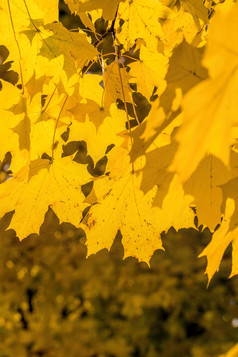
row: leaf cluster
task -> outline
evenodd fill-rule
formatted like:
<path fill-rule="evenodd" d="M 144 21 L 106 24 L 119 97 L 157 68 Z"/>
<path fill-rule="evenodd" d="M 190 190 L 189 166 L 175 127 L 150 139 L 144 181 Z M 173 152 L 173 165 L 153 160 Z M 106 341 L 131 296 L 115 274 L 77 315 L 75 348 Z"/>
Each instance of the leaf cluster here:
<path fill-rule="evenodd" d="M 233 247 L 232 276 L 238 273 L 237 204 L 237 57 L 238 6 L 230 0 L 224 3 L 198 0 L 193 1 L 141 0 L 64 1 L 76 19 L 67 29 L 59 20 L 58 0 L 3 0 L 0 9 L 0 76 L 1 82 L 0 93 L 1 137 L 0 216 L 14 210 L 10 225 L 20 239 L 39 232 L 48 208 L 52 208 L 61 222 L 68 222 L 86 231 L 88 255 L 105 248 L 109 250 L 119 229 L 121 233 L 125 257 L 133 256 L 149 264 L 154 251 L 162 248 L 161 233 L 172 227 L 176 229 L 192 227 L 203 229 L 207 227 L 215 233 L 211 242 L 203 252 L 208 261 L 207 271 L 209 281 L 218 269 L 223 255 L 230 242 Z"/>

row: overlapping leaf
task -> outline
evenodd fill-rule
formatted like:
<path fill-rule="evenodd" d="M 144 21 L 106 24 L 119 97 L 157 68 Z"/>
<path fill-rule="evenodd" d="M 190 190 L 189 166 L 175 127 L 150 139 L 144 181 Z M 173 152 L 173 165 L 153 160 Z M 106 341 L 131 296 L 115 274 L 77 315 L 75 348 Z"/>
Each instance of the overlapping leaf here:
<path fill-rule="evenodd" d="M 237 50 L 238 46 L 238 42 L 236 34 L 238 33 L 238 7 L 235 3 L 229 10 L 222 6 L 220 10 L 215 16 L 209 31 L 209 39 L 204 63 L 209 70 L 210 78 L 198 85 L 185 96 L 183 103 L 185 121 L 178 135 L 180 146 L 174 162 L 176 169 L 184 180 L 189 177 L 203 157 L 208 153 L 213 154 L 224 162 L 225 166 L 229 164 L 229 148 L 234 140 L 232 137 L 232 126 L 237 126 L 238 122 L 237 116 L 238 76 L 238 54 Z"/>
<path fill-rule="evenodd" d="M 148 263 L 155 249 L 162 248 L 160 234 L 172 226 L 176 229 L 194 226 L 194 210 L 197 215 L 199 224 L 212 230 L 218 227 L 211 242 L 202 254 L 208 258 L 207 272 L 209 280 L 218 268 L 226 247 L 233 243 L 233 264 L 231 276 L 238 273 L 237 260 L 238 249 L 237 230 L 237 132 L 237 52 L 238 15 L 237 5 L 228 1 L 220 6 L 207 28 L 208 10 L 201 0 L 175 2 L 151 0 L 100 1 L 66 0 L 71 12 L 78 14 L 87 28 L 68 30 L 58 20 L 58 1 L 3 0 L 0 5 L 0 72 L 1 84 L 0 91 L 1 137 L 0 160 L 11 156 L 11 171 L 5 171 L 0 186 L 0 216 L 11 210 L 15 210 L 10 226 L 21 239 L 31 233 L 38 233 L 49 205 L 62 221 L 70 222 L 85 229 L 89 254 L 103 248 L 110 248 L 119 229 L 122 234 L 125 256 L 132 255 Z M 99 22 L 103 25 L 101 33 L 97 31 Z M 207 35 L 209 45 L 204 45 Z M 209 3 L 211 10 L 216 6 Z"/>
<path fill-rule="evenodd" d="M 10 227 L 15 230 L 21 239 L 32 233 L 38 233 L 48 207 L 51 206 L 61 221 L 67 221 L 72 223 L 78 225 L 82 217 L 82 212 L 86 206 L 82 202 L 84 197 L 80 187 L 89 180 L 90 176 L 87 172 L 86 167 L 73 162 L 69 157 L 62 159 L 56 159 L 52 162 L 47 159 L 40 159 L 32 161 L 28 170 L 28 165 L 24 167 L 5 183 L 0 186 L 1 216 L 7 211 L 15 210 Z"/>
<path fill-rule="evenodd" d="M 112 244 L 117 231 L 120 229 L 123 237 L 122 241 L 125 249 L 125 257 L 132 255 L 148 263 L 155 249 L 162 248 L 160 237 L 160 232 L 168 230 L 172 224 L 177 230 L 181 227 L 187 227 L 193 225 L 193 215 L 192 211 L 189 207 L 189 197 L 186 198 L 180 184 L 175 176 L 169 183 L 166 177 L 161 181 L 166 187 L 160 185 L 151 187 L 145 195 L 140 189 L 141 175 L 136 174 L 134 170 L 138 169 L 141 159 L 135 166 L 131 164 L 126 150 L 118 146 L 118 150 L 113 150 L 109 156 L 108 170 L 110 170 L 109 176 L 101 177 L 95 181 L 93 193 L 86 200 L 93 204 L 83 221 L 83 226 L 87 235 L 87 242 L 89 253 L 93 253 L 105 247 L 109 248 Z M 168 194 L 164 200 L 165 192 Z M 161 207 L 154 207 L 158 205 Z"/>
<path fill-rule="evenodd" d="M 136 0 L 128 1 L 128 0 L 120 4 L 117 17 L 118 21 L 116 27 L 117 34 L 117 38 L 120 44 L 123 44 L 124 48 L 127 50 L 135 45 L 135 41 L 139 38 L 144 40 L 148 48 L 156 51 L 159 38 L 163 37 L 163 33 L 161 25 L 159 19 L 165 19 L 169 16 L 170 10 L 159 1 L 154 0 L 150 0 L 146 1 L 146 3 L 142 0 Z M 123 23 L 121 27 L 120 23 Z"/>
<path fill-rule="evenodd" d="M 64 1 L 66 2 L 70 9 L 72 13 L 74 12 L 78 13 L 78 14 L 97 9 L 102 9 L 103 11 L 103 16 L 106 20 L 113 19 L 115 15 L 117 8 L 118 4 L 124 0 L 104 0 L 99 2 L 96 0 L 68 0 Z"/>

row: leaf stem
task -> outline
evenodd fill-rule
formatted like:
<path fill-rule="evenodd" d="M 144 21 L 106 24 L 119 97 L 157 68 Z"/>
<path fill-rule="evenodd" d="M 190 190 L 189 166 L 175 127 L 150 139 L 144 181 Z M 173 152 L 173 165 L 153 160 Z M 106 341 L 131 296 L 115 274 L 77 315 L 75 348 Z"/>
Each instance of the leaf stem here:
<path fill-rule="evenodd" d="M 54 148 L 56 132 L 59 121 L 61 115 L 65 105 L 68 98 L 68 94 L 66 94 L 64 101 L 57 118 L 54 130 L 52 142 L 52 153 L 51 158 L 52 156 L 52 163 L 54 159 L 54 154 L 55 146 Z"/>
<path fill-rule="evenodd" d="M 116 62 L 118 66 L 118 70 L 119 76 L 121 87 L 123 98 L 124 105 L 126 113 L 127 120 L 128 124 L 128 129 L 130 134 L 131 134 L 131 127 L 129 117 L 128 111 L 126 103 L 125 91 L 124 90 L 123 83 L 122 79 L 120 66 L 119 59 L 118 45 L 114 45 L 116 57 L 115 62 Z M 135 163 L 131 162 L 132 166 L 132 173 L 133 175 L 135 171 L 134 168 L 134 164 Z M 132 144 L 132 136 L 130 135 L 131 144 Z"/>
<path fill-rule="evenodd" d="M 22 85 L 22 94 L 24 94 L 24 86 L 23 75 L 22 66 L 21 64 L 22 58 L 20 46 L 16 36 L 16 33 L 14 24 L 12 16 L 12 14 L 10 6 L 10 1 L 8 0 L 7 1 L 8 8 L 10 20 L 13 32 L 13 34 L 17 47 L 19 55 L 19 64 L 20 74 Z"/>

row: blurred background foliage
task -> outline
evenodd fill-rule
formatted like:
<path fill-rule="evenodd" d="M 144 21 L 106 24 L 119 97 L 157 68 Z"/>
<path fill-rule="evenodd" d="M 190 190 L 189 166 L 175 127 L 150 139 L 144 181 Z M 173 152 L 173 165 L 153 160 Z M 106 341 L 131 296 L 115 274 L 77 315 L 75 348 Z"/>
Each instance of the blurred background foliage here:
<path fill-rule="evenodd" d="M 123 248 L 119 232 L 109 252 L 105 249 L 86 258 L 85 236 L 83 231 L 67 223 L 60 224 L 53 211 L 49 210 L 39 236 L 31 235 L 20 243 L 13 230 L 7 229 L 12 214 L 6 214 L 0 223 L 0 357 L 66 357 L 172 357 L 176 355 L 187 357 L 214 357 L 224 353 L 237 342 L 238 330 L 238 276 L 227 280 L 230 270 L 231 259 L 229 248 L 219 272 L 214 277 L 208 289 L 206 289 L 207 280 L 204 272 L 206 263 L 204 258 L 198 260 L 197 256 L 210 239 L 210 234 L 208 230 L 201 232 L 191 229 L 176 231 L 172 228 L 163 238 L 165 252 L 161 250 L 156 251 L 151 259 L 151 267 L 130 257 L 123 260 Z"/>
<path fill-rule="evenodd" d="M 0 357 L 172 357 L 176 356 L 191 357 L 216 357 L 225 352 L 238 341 L 238 276 L 228 279 L 231 263 L 231 247 L 226 252 L 220 269 L 206 290 L 207 279 L 204 274 L 206 263 L 205 258 L 196 259 L 211 238 L 211 233 L 207 230 L 181 230 L 177 233 L 172 229 L 162 236 L 165 250 L 156 251 L 151 260 L 151 268 L 132 257 L 123 260 L 123 248 L 119 232 L 110 251 L 103 250 L 86 259 L 87 250 L 85 244 L 86 238 L 83 231 L 65 223 L 60 224 L 53 211 L 49 210 L 39 236 L 33 235 L 25 239 L 20 243 L 13 230 L 7 230 L 11 217 L 11 212 L 0 219 Z M 65 5 L 60 1 L 60 19 L 67 28 L 83 27 L 79 17 L 70 15 Z M 104 53 L 112 52 L 112 44 L 109 39 L 104 44 L 102 49 Z M 101 33 L 105 32 L 105 22 L 99 21 L 97 25 L 97 32 Z M 90 69 L 96 72 L 101 69 L 96 65 Z"/>

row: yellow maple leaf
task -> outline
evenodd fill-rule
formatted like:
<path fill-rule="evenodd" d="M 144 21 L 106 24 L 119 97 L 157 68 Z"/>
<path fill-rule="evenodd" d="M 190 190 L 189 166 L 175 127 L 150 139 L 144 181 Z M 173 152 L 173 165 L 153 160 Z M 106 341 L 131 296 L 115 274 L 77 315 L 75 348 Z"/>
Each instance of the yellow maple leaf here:
<path fill-rule="evenodd" d="M 178 117 L 183 96 L 187 91 L 198 83 L 207 76 L 207 71 L 201 64 L 203 50 L 195 48 L 185 42 L 184 42 L 175 49 L 172 57 L 170 58 L 168 71 L 165 79 L 167 83 L 167 87 L 158 100 L 152 103 L 151 111 L 141 125 L 134 130 L 131 134 L 133 138 L 133 143 L 131 153 L 132 160 L 144 154 L 149 147 L 154 143 L 154 148 L 160 146 L 162 142 L 166 139 L 168 145 L 169 141 L 165 138 L 169 135 L 159 135 L 169 126 L 174 129 L 176 127 L 181 125 L 182 116 Z"/>
<path fill-rule="evenodd" d="M 4 39 L 2 42 L 10 52 L 10 60 L 13 60 L 13 68 L 19 75 L 24 92 L 24 86 L 34 74 L 37 78 L 44 74 L 45 76 L 54 77 L 65 81 L 75 74 L 79 68 L 82 68 L 86 62 L 91 60 L 97 55 L 97 51 L 89 42 L 85 33 L 71 32 L 62 26 L 58 21 L 58 10 L 56 14 L 56 8 L 58 8 L 58 1 L 52 0 L 47 2 L 36 0 L 31 1 L 23 0 L 10 1 L 4 0 L 3 6 L 0 10 L 1 21 L 0 28 L 0 33 Z M 10 31 L 6 31 L 10 24 Z M 50 14 L 46 11 L 52 11 Z M 52 20 L 52 23 L 47 23 Z"/>
<path fill-rule="evenodd" d="M 19 237 L 21 239 L 32 233 L 39 233 L 39 230 L 49 206 L 54 210 L 61 222 L 65 221 L 78 225 L 82 216 L 82 212 L 86 206 L 83 202 L 84 196 L 81 190 L 81 185 L 89 181 L 90 177 L 85 166 L 75 163 L 69 157 L 56 159 L 52 162 L 46 159 L 40 159 L 30 162 L 30 168 L 24 167 L 10 179 L 0 185 L 0 198 L 1 202 L 0 213 L 1 217 L 6 212 L 12 210 L 16 210 L 11 221 L 10 228 L 14 229 Z"/>
<path fill-rule="evenodd" d="M 2 119 L 0 125 L 1 130 L 4 134 L 1 144 L 0 154 L 2 158 L 7 152 L 11 152 L 12 157 L 11 170 L 15 172 L 19 171 L 21 167 L 33 160 L 37 159 L 45 153 L 51 155 L 53 142 L 62 142 L 60 136 L 63 132 L 62 125 L 67 126 L 67 119 L 63 122 L 63 110 L 66 94 L 56 90 L 58 87 L 51 83 L 49 86 L 38 83 L 33 80 L 35 91 L 40 90 L 33 97 L 28 94 L 28 88 L 31 92 L 31 88 L 26 84 L 24 96 L 18 88 L 7 82 L 4 83 L 3 89 L 0 93 L 1 115 Z M 42 106 L 42 92 L 50 94 L 45 99 L 45 105 Z"/>
<path fill-rule="evenodd" d="M 219 228 L 214 233 L 211 241 L 208 245 L 198 257 L 207 256 L 207 265 L 205 273 L 207 274 L 208 278 L 208 284 L 215 273 L 215 272 L 219 270 L 220 263 L 226 249 L 230 243 L 234 241 L 233 262 L 237 261 L 237 241 L 238 227 L 230 231 L 230 225 L 231 217 L 233 216 L 235 208 L 235 204 L 234 199 L 228 198 L 225 203 L 225 212 L 223 220 Z M 237 263 L 234 264 L 231 276 L 238 273 L 237 268 Z"/>
<path fill-rule="evenodd" d="M 109 160 L 107 169 L 111 175 L 102 177 L 94 181 L 94 190 L 89 196 L 86 201 L 93 204 L 83 221 L 82 227 L 85 231 L 87 235 L 87 240 L 88 254 L 94 253 L 103 248 L 110 248 L 119 228 L 122 234 L 122 241 L 125 251 L 125 257 L 132 255 L 148 263 L 155 249 L 162 249 L 160 237 L 161 232 L 169 229 L 172 225 L 177 229 L 185 226 L 187 227 L 192 225 L 194 215 L 189 207 L 189 202 L 190 198 L 184 199 L 184 194 L 181 185 L 175 176 L 167 189 L 167 194 L 163 201 L 161 194 L 164 198 L 164 192 L 160 187 L 154 186 L 145 194 L 140 190 L 141 180 L 141 175 L 134 173 L 134 169 L 141 165 L 140 160 L 135 166 L 129 162 L 129 158 L 123 145 L 114 149 L 108 154 Z M 95 195 L 97 199 L 94 203 Z M 160 207 L 156 206 L 158 202 Z"/>
<path fill-rule="evenodd" d="M 23 84 L 28 81 L 31 76 L 32 76 L 35 69 L 35 63 L 38 52 L 38 42 L 42 41 L 42 36 L 37 27 L 41 25 L 58 20 L 58 0 L 41 1 L 37 0 L 18 0 L 12 1 L 4 0 L 1 2 L 0 13 L 1 21 L 0 26 L 1 44 L 6 46 L 10 53 L 9 59 L 13 61 L 13 68 L 20 76 L 20 80 Z M 27 30 L 30 36 L 30 40 L 23 34 Z M 36 36 L 36 41 L 32 45 L 32 37 Z"/>
<path fill-rule="evenodd" d="M 234 3 L 228 12 L 222 7 L 217 12 L 209 28 L 209 38 L 204 63 L 209 70 L 210 78 L 202 82 L 188 92 L 183 101 L 184 117 L 184 122 L 178 134 L 177 138 L 180 144 L 180 147 L 174 161 L 174 167 L 180 175 L 181 179 L 185 180 L 190 176 L 204 156 L 208 153 L 212 154 L 223 161 L 225 165 L 229 165 L 229 148 L 232 143 L 232 127 L 238 124 L 237 114 L 238 80 L 238 56 L 237 54 L 238 42 L 236 35 L 238 31 L 238 5 Z"/>
<path fill-rule="evenodd" d="M 104 105 L 108 108 L 111 104 L 116 102 L 118 98 L 119 99 L 124 102 L 124 101 L 128 102 L 132 102 L 131 90 L 129 85 L 129 81 L 130 77 L 125 68 L 119 68 L 117 61 L 113 61 L 110 65 L 106 66 L 103 72 L 104 95 Z"/>
<path fill-rule="evenodd" d="M 159 19 L 164 19 L 169 16 L 170 10 L 166 6 L 162 5 L 160 1 L 156 0 L 147 0 L 146 3 L 142 0 L 134 0 L 130 1 L 128 0 L 123 3 L 120 3 L 116 23 L 116 37 L 121 45 L 123 44 L 124 49 L 127 50 L 134 46 L 136 39 L 140 38 L 144 40 L 148 48 L 154 51 L 157 51 L 158 39 L 163 36 L 163 32 Z M 123 19 L 123 24 L 121 27 L 121 22 Z"/>
<path fill-rule="evenodd" d="M 84 122 L 88 119 L 93 123 L 97 130 L 102 125 L 104 120 L 110 113 L 110 107 L 104 106 L 104 90 L 101 85 L 102 80 L 102 76 L 94 74 L 85 74 L 79 81 L 79 93 L 81 97 L 77 96 L 76 100 L 70 111 L 73 115 L 75 120 L 80 122 Z"/>
<path fill-rule="evenodd" d="M 53 23 L 40 27 L 42 41 L 41 48 L 39 52 L 39 67 L 41 64 L 40 60 L 43 61 L 42 56 L 46 62 L 46 58 L 49 62 L 52 58 L 54 65 L 54 67 L 51 68 L 51 73 L 55 73 L 57 71 L 57 67 L 59 67 L 58 72 L 62 71 L 63 68 L 66 73 L 68 78 L 74 74 L 78 69 L 83 67 L 86 63 L 94 58 L 97 54 L 96 49 L 91 45 L 87 39 L 87 37 L 84 33 L 72 32 L 68 30 L 60 23 Z M 54 68 L 53 72 L 52 68 Z M 55 67 L 57 65 L 59 66 Z"/>
<path fill-rule="evenodd" d="M 223 192 L 222 187 L 230 180 L 238 175 L 237 166 L 237 160 L 238 158 L 236 153 L 232 152 L 231 154 L 233 170 L 229 170 L 219 159 L 211 155 L 208 156 L 203 159 L 195 171 L 189 179 L 184 185 L 185 192 L 188 193 L 194 197 L 194 204 L 196 207 L 196 213 L 198 217 L 198 223 L 208 227 L 212 232 L 220 221 L 222 213 L 224 213 L 222 208 Z"/>
<path fill-rule="evenodd" d="M 207 78 L 207 71 L 201 62 L 204 54 L 204 49 L 199 49 L 183 41 L 178 47 L 174 49 L 172 57 L 170 58 L 168 70 L 167 74 L 165 78 L 167 85 L 166 89 L 160 98 L 160 106 L 164 108 L 165 113 L 169 113 L 171 110 L 175 111 L 179 109 L 184 95 L 192 88 L 198 84 L 202 80 Z"/>
<path fill-rule="evenodd" d="M 30 120 L 25 109 L 26 109 L 26 102 L 24 97 L 22 97 L 21 93 L 18 88 L 7 82 L 5 82 L 2 91 L 0 91 L 0 106 L 1 119 L 0 124 L 1 132 L 4 134 L 1 139 L 0 155 L 2 159 L 7 152 L 11 152 L 12 158 L 12 170 L 19 170 L 25 162 L 29 160 L 30 138 Z"/>
<path fill-rule="evenodd" d="M 170 53 L 176 45 L 181 43 L 184 38 L 187 42 L 200 47 L 204 45 L 205 43 L 206 28 L 205 26 L 208 22 L 208 10 L 205 6 L 201 0 L 182 0 L 178 2 L 169 2 L 165 0 L 161 2 L 166 5 L 167 3 L 172 12 L 167 20 L 162 24 L 163 31 L 165 37 L 163 41 L 166 52 Z"/>
<path fill-rule="evenodd" d="M 130 74 L 133 78 L 130 79 L 130 83 L 137 83 L 137 91 L 142 94 L 149 100 L 153 93 L 154 87 L 158 87 L 156 93 L 160 96 L 164 90 L 166 86 L 166 82 L 164 78 L 167 71 L 168 63 L 168 59 L 163 54 L 156 52 L 151 51 L 143 45 L 141 45 L 140 50 L 140 60 L 130 64 Z"/>
<path fill-rule="evenodd" d="M 125 130 L 125 125 L 127 118 L 125 112 L 121 110 L 119 110 L 115 104 L 112 104 L 110 110 L 110 111 L 105 118 L 103 114 L 103 119 L 99 127 L 95 126 L 95 120 L 91 121 L 91 116 L 87 114 L 84 122 L 77 122 L 75 119 L 70 127 L 69 141 L 85 141 L 87 144 L 87 151 L 94 161 L 96 162 L 104 156 L 109 145 L 120 145 L 123 141 L 123 137 L 119 134 Z M 90 115 L 90 108 L 89 113 Z"/>
<path fill-rule="evenodd" d="M 89 212 L 84 219 L 82 227 L 85 231 L 87 235 L 87 240 L 88 254 L 96 253 L 99 250 L 105 248 L 109 249 L 113 242 L 119 228 L 123 236 L 123 243 L 125 251 L 125 257 L 132 255 L 148 263 L 151 256 L 156 249 L 162 248 L 159 233 L 154 224 L 155 219 L 150 209 L 154 198 L 156 194 L 156 189 L 144 196 L 142 191 L 135 189 L 134 177 L 129 174 L 116 178 L 112 179 L 105 177 L 95 182 L 95 189 L 99 202 L 92 206 Z"/>
<path fill-rule="evenodd" d="M 125 1 L 123 0 L 99 0 L 101 1 L 95 0 L 65 0 L 65 1 L 72 13 L 76 12 L 78 14 L 96 9 L 102 9 L 103 11 L 103 18 L 106 20 L 112 20 L 115 16 L 118 4 L 122 1 Z"/>
<path fill-rule="evenodd" d="M 171 112 L 167 117 L 162 107 L 160 107 L 157 100 L 157 102 L 153 103 L 152 108 L 149 114 L 142 123 L 138 127 L 134 128 L 130 135 L 133 141 L 131 150 L 130 155 L 133 162 L 139 157 L 156 148 L 161 147 L 167 145 L 171 143 L 171 135 L 173 131 L 176 127 L 180 125 L 181 121 L 181 116 L 176 112 Z M 157 165 L 152 165 L 155 167 Z"/>

